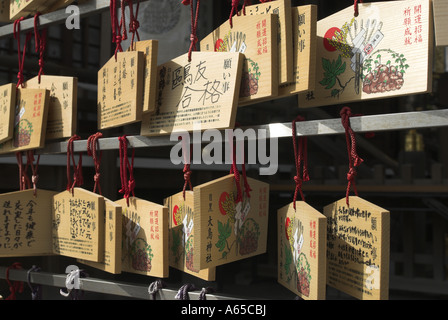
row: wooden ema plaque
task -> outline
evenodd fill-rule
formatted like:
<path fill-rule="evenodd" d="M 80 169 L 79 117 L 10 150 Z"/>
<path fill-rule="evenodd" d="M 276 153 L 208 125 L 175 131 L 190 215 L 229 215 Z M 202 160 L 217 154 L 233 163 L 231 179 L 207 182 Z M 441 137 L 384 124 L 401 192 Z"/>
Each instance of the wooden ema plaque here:
<path fill-rule="evenodd" d="M 25 88 L 40 89 L 46 89 L 50 91 L 50 97 L 46 133 L 46 140 L 50 140 L 68 138 L 72 136 L 76 133 L 77 117 L 77 78 L 72 77 L 58 76 L 43 75 L 42 74 L 40 84 L 37 76 L 25 82 Z"/>
<path fill-rule="evenodd" d="M 200 43 L 201 51 L 232 52 L 239 52 L 244 54 L 244 60 L 242 76 L 238 102 L 239 106 L 251 104 L 258 102 L 258 101 L 276 97 L 278 93 L 278 77 L 279 71 L 277 33 L 278 35 L 278 15 L 272 14 L 236 16 L 232 17 L 233 25 L 231 29 L 229 21 L 226 20 L 222 25 L 207 36 Z"/>
<path fill-rule="evenodd" d="M 164 200 L 164 204 L 168 207 L 169 216 L 169 256 L 170 266 L 204 280 L 209 281 L 215 281 L 216 272 L 216 268 L 214 267 L 199 270 L 194 268 L 193 264 L 195 253 L 193 244 L 194 234 L 194 230 L 193 226 L 194 220 L 194 191 L 185 191 L 185 199 L 184 201 L 183 192 L 178 193 Z"/>
<path fill-rule="evenodd" d="M 143 110 L 142 108 L 143 113 L 154 113 L 156 109 L 157 81 L 157 69 L 158 47 L 158 40 L 147 40 L 143 41 L 139 41 L 134 43 L 134 48 L 128 50 L 134 51 L 138 51 L 143 52 L 145 56 L 144 63 L 144 69 Z"/>
<path fill-rule="evenodd" d="M 52 255 L 52 234 L 51 223 L 52 197 L 57 193 L 55 192 L 37 189 L 37 193 L 34 197 L 34 189 L 8 193 L 0 195 L 0 257 L 10 257 L 33 256 Z"/>
<path fill-rule="evenodd" d="M 21 17 L 25 17 L 33 13 L 37 12 L 38 9 L 46 2 L 43 0 L 8 0 L 9 2 L 9 17 L 10 21 L 12 21 L 16 20 Z"/>
<path fill-rule="evenodd" d="M 105 209 L 104 198 L 97 194 L 81 188 L 74 188 L 74 194 L 70 191 L 65 191 L 54 195 L 53 200 L 52 220 L 53 230 L 53 253 L 61 255 L 91 261 L 99 262 L 104 261 L 104 215 Z"/>
<path fill-rule="evenodd" d="M 132 196 L 129 200 L 129 207 L 125 198 L 115 202 L 122 207 L 122 271 L 127 272 L 144 275 L 163 278 L 168 277 L 169 273 L 168 244 L 168 211 L 166 207 L 152 202 L 140 199 Z"/>
<path fill-rule="evenodd" d="M 436 46 L 448 46 L 448 31 L 447 33 L 448 27 L 448 0 L 432 0 L 433 9 L 434 15 L 434 26 L 435 38 Z"/>
<path fill-rule="evenodd" d="M 30 89 L 18 88 L 16 100 L 18 104 L 15 109 L 13 138 L 0 145 L 0 154 L 5 153 L 22 151 L 42 148 L 45 143 L 45 138 L 48 112 L 49 98 L 49 91 L 44 89 Z"/>
<path fill-rule="evenodd" d="M 299 92 L 308 91 L 314 89 L 315 81 L 316 55 L 316 34 L 317 12 L 317 6 L 313 5 L 306 5 L 292 8 L 293 51 L 293 79 L 291 82 L 284 84 L 280 84 L 278 96 L 283 97 L 298 94 Z"/>
<path fill-rule="evenodd" d="M 296 211 L 292 203 L 278 210 L 278 282 L 293 292 L 300 297 L 307 300 L 321 300 L 326 299 L 326 217 L 305 202 L 301 201 L 296 201 Z"/>
<path fill-rule="evenodd" d="M 14 124 L 14 120 L 16 101 L 16 86 L 13 84 L 9 84 L 0 86 L 0 142 L 1 143 L 7 140 L 12 139 L 13 135 Z"/>
<path fill-rule="evenodd" d="M 10 21 L 9 14 L 9 0 L 0 0 L 0 22 L 8 22 Z"/>
<path fill-rule="evenodd" d="M 277 0 L 268 2 L 246 6 L 245 9 L 246 15 L 274 14 L 278 15 L 278 33 L 277 37 L 278 45 L 278 60 L 279 58 L 278 66 L 279 74 L 278 78 L 279 84 L 285 84 L 293 81 L 293 43 L 291 42 L 292 36 L 292 23 L 291 4 L 291 0 Z M 242 9 L 239 15 L 243 14 Z"/>
<path fill-rule="evenodd" d="M 266 252 L 269 200 L 269 184 L 248 178 L 248 182 L 252 190 L 249 198 L 244 194 L 240 210 L 235 206 L 236 190 L 234 175 L 232 174 L 198 186 L 194 188 L 194 236 L 193 242 L 198 258 L 194 260 L 194 268 L 201 269 L 214 267 L 261 254 Z"/>
<path fill-rule="evenodd" d="M 324 19 L 317 22 L 317 56 L 315 82 L 313 90 L 298 94 L 299 107 L 310 107 L 339 104 L 370 99 L 388 98 L 397 96 L 429 92 L 432 86 L 433 35 L 432 22 L 432 8 L 429 0 L 411 0 L 409 1 L 389 1 L 358 4 L 359 15 L 355 18 L 353 5 Z"/>
<path fill-rule="evenodd" d="M 193 131 L 195 124 L 200 123 L 201 129 L 225 129 L 234 127 L 243 60 L 243 53 L 193 52 L 189 63 L 187 53 L 158 67 L 158 75 L 157 104 L 155 114 L 143 114 L 140 135 L 149 136 L 168 134 L 179 131 Z"/>
<path fill-rule="evenodd" d="M 121 273 L 121 268 L 122 232 L 122 207 L 114 202 L 104 197 L 105 205 L 105 220 L 104 233 L 104 262 L 96 262 L 84 260 L 78 260 L 82 263 L 97 269 L 114 274 L 118 274 Z"/>
<path fill-rule="evenodd" d="M 98 71 L 98 129 L 101 130 L 125 125 L 141 121 L 142 111 L 143 84 L 144 66 L 144 53 L 139 51 L 117 52 L 117 61 L 113 55 L 108 62 Z"/>
<path fill-rule="evenodd" d="M 390 215 L 388 211 L 358 197 L 349 197 L 350 206 L 348 207 L 344 198 L 325 207 L 323 212 L 327 219 L 327 284 L 358 299 L 369 300 L 388 299 L 390 242 Z"/>

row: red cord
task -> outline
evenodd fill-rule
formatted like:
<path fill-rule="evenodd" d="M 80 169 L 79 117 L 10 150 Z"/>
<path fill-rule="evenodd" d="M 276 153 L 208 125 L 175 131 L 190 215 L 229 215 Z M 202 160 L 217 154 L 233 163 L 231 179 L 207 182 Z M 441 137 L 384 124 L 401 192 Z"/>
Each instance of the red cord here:
<path fill-rule="evenodd" d="M 100 195 L 102 194 L 100 182 L 100 167 L 102 156 L 102 151 L 98 152 L 98 139 L 102 137 L 102 133 L 99 132 L 90 136 L 89 137 L 87 141 L 87 154 L 93 158 L 94 164 L 95 173 L 94 178 L 94 187 L 93 192 L 95 193 L 98 188 L 98 192 Z"/>
<path fill-rule="evenodd" d="M 43 29 L 41 34 L 39 34 L 38 29 L 38 18 L 41 14 L 39 12 L 35 14 L 34 18 L 34 22 L 35 44 L 35 52 L 40 54 L 39 55 L 39 65 L 38 82 L 40 83 L 41 79 L 41 75 L 45 74 L 44 73 L 43 71 L 44 61 L 43 57 L 45 52 L 46 47 L 47 33 L 47 28 Z"/>
<path fill-rule="evenodd" d="M 25 190 L 30 188 L 31 186 L 29 178 L 26 173 L 28 169 L 29 164 L 27 163 L 26 167 L 24 167 L 23 162 L 22 156 L 23 156 L 22 152 L 16 152 L 16 157 L 19 169 L 19 189 L 20 191 Z"/>
<path fill-rule="evenodd" d="M 67 190 L 72 192 L 73 195 L 75 186 L 79 187 L 83 185 L 82 162 L 82 152 L 79 155 L 78 165 L 75 165 L 75 162 L 73 148 L 73 142 L 76 140 L 80 140 L 80 137 L 78 135 L 74 135 L 68 140 L 67 149 Z M 70 163 L 71 159 L 73 163 L 73 183 L 71 182 L 70 171 Z"/>
<path fill-rule="evenodd" d="M 192 189 L 191 176 L 192 172 L 190 166 L 191 160 L 191 156 L 192 148 L 190 147 L 189 157 L 187 160 L 187 156 L 186 153 L 187 149 L 186 143 L 182 138 L 180 135 L 179 140 L 182 139 L 182 146 L 184 157 L 184 165 L 183 172 L 184 176 L 183 197 L 185 201 L 185 196 L 187 185 L 191 191 Z"/>
<path fill-rule="evenodd" d="M 292 133 L 294 152 L 296 168 L 296 175 L 294 176 L 294 180 L 296 184 L 293 201 L 294 211 L 296 208 L 296 202 L 298 193 L 300 193 L 302 201 L 306 201 L 302 190 L 302 183 L 310 180 L 308 171 L 307 148 L 307 138 L 303 137 L 297 138 L 296 133 L 296 122 L 306 120 L 302 117 L 298 116 L 292 121 Z M 302 176 L 300 173 L 303 162 Z M 298 142 L 296 141 L 298 138 Z"/>
<path fill-rule="evenodd" d="M 19 69 L 17 77 L 18 79 L 17 88 L 19 88 L 19 86 L 24 86 L 23 81 L 24 83 L 24 77 L 23 72 L 26 49 L 27 44 L 31 39 L 32 35 L 31 31 L 26 34 L 26 39 L 23 50 L 23 54 L 21 54 L 20 33 L 20 22 L 25 19 L 22 17 L 14 21 L 13 28 L 13 33 L 14 37 L 17 41 L 18 61 L 18 69 Z"/>
<path fill-rule="evenodd" d="M 135 189 L 135 181 L 133 171 L 134 163 L 135 149 L 133 149 L 132 157 L 132 161 L 130 163 L 128 158 L 127 147 L 128 141 L 126 135 L 119 137 L 119 145 L 120 167 L 120 177 L 122 186 L 119 192 L 123 194 L 129 207 L 129 199 L 132 194 L 133 198 L 135 195 L 134 191 Z M 127 172 L 129 172 L 129 181 L 128 179 Z"/>
<path fill-rule="evenodd" d="M 131 0 L 125 0 L 128 4 L 130 15 L 129 32 L 133 33 L 132 34 L 131 42 L 131 46 L 129 47 L 133 48 L 134 46 L 134 41 L 136 36 L 138 41 L 140 41 L 140 37 L 138 31 L 140 25 L 138 19 L 137 20 L 138 14 L 140 1 L 138 0 L 137 1 L 136 11 L 134 16 L 133 7 L 133 1 Z"/>
<path fill-rule="evenodd" d="M 358 2 L 363 3 L 363 0 L 354 0 L 354 15 L 355 17 L 358 16 L 359 13 L 358 8 Z"/>
<path fill-rule="evenodd" d="M 182 4 L 185 5 L 190 5 L 191 24 L 191 28 L 190 41 L 191 41 L 188 53 L 188 60 L 190 63 L 191 59 L 192 51 L 196 51 L 196 45 L 198 41 L 197 34 L 198 21 L 200 4 L 200 0 L 197 0 L 196 5 L 196 11 L 194 14 L 193 4 L 193 0 L 182 0 Z"/>
<path fill-rule="evenodd" d="M 32 150 L 28 150 L 27 153 L 27 164 L 31 167 L 32 173 L 32 177 L 31 181 L 33 186 L 34 194 L 35 197 L 37 194 L 37 188 L 38 176 L 37 172 L 39 164 L 40 159 L 40 155 L 38 155 L 36 163 L 36 165 L 34 165 L 34 159 L 35 161 L 34 155 L 34 151 Z"/>
<path fill-rule="evenodd" d="M 20 263 L 16 262 L 7 268 L 6 273 L 6 280 L 9 286 L 10 294 L 5 300 L 16 300 L 16 292 L 22 293 L 24 288 L 24 283 L 20 281 L 15 281 L 11 282 L 9 279 L 9 275 L 10 269 L 14 269 L 18 270 L 22 269 L 22 265 Z"/>
<path fill-rule="evenodd" d="M 239 15 L 238 10 L 238 8 L 239 0 L 232 0 L 231 6 L 231 10 L 229 18 L 230 27 L 232 28 L 233 26 L 232 18 L 234 14 Z"/>
<path fill-rule="evenodd" d="M 115 53 L 115 59 L 117 59 L 117 53 L 123 51 L 121 44 L 122 41 L 127 39 L 124 10 L 124 0 L 122 0 L 121 5 L 121 19 L 118 23 L 117 6 L 117 0 L 110 0 L 111 28 L 112 26 L 112 42 L 116 44 Z"/>
<path fill-rule="evenodd" d="M 348 182 L 346 193 L 346 202 L 349 206 L 349 196 L 350 188 L 352 185 L 355 195 L 358 196 L 355 180 L 357 174 L 356 169 L 364 160 L 358 156 L 356 149 L 356 141 L 354 133 L 350 126 L 350 117 L 355 116 L 351 113 L 351 109 L 345 106 L 340 112 L 342 124 L 345 130 L 347 149 L 349 161 L 349 170 L 347 174 L 347 178 Z"/>

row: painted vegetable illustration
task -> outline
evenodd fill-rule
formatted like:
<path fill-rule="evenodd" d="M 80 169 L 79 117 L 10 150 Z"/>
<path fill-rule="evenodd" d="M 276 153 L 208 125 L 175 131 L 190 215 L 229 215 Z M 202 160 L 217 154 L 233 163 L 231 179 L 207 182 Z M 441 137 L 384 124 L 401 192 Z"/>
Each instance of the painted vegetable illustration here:
<path fill-rule="evenodd" d="M 195 272 L 199 272 L 199 270 L 198 270 L 193 267 L 194 259 L 193 237 L 193 235 L 192 234 L 188 239 L 186 245 L 185 249 L 186 251 L 186 266 L 188 270 Z"/>
<path fill-rule="evenodd" d="M 152 267 L 151 261 L 153 257 L 151 246 L 142 238 L 137 238 L 132 245 L 131 250 L 131 255 L 132 265 L 133 269 L 140 271 L 149 272 Z"/>
<path fill-rule="evenodd" d="M 259 71 L 259 67 L 257 63 L 250 59 L 246 59 L 244 64 L 251 63 L 248 67 L 247 72 L 243 72 L 242 81 L 241 79 L 240 97 L 248 97 L 257 94 L 259 88 L 258 83 L 261 74 Z M 246 66 L 242 69 L 245 70 Z"/>
<path fill-rule="evenodd" d="M 179 225 L 181 223 L 182 217 L 182 213 L 183 209 L 182 205 L 180 208 L 178 205 L 175 205 L 173 209 L 173 221 L 175 226 Z"/>
<path fill-rule="evenodd" d="M 258 239 L 260 234 L 258 222 L 257 224 L 253 218 L 248 218 L 244 223 L 241 229 L 240 239 L 239 252 L 242 255 L 246 255 L 252 253 L 256 251 L 258 247 Z"/>
<path fill-rule="evenodd" d="M 26 119 L 22 119 L 15 128 L 14 137 L 14 147 L 20 147 L 29 145 L 30 141 L 31 141 L 31 135 L 33 131 L 32 127 L 32 123 L 30 122 Z"/>
<path fill-rule="evenodd" d="M 181 247 L 182 237 L 182 230 L 173 228 L 171 229 L 170 248 L 170 249 L 172 253 L 169 258 L 172 259 L 175 265 L 176 264 L 177 265 L 182 257 L 183 253 L 182 246 Z"/>
<path fill-rule="evenodd" d="M 305 296 L 309 296 L 310 290 L 311 274 L 310 265 L 304 253 L 301 253 L 298 260 L 297 267 L 298 276 L 297 279 L 297 290 L 302 294 Z"/>

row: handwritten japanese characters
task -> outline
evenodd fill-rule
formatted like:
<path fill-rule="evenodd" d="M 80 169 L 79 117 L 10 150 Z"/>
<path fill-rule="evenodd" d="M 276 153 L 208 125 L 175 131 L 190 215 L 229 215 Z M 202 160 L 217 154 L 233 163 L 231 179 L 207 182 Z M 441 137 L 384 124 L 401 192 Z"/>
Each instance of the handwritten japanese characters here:
<path fill-rule="evenodd" d="M 61 255 L 91 261 L 99 262 L 104 261 L 104 233 L 105 225 L 104 220 L 105 209 L 104 198 L 98 194 L 79 188 L 74 188 L 73 195 L 71 191 L 64 191 L 53 196 L 52 221 L 53 253 Z"/>
<path fill-rule="evenodd" d="M 194 191 L 185 191 L 185 201 L 182 191 L 164 200 L 164 205 L 167 206 L 169 214 L 169 256 L 170 266 L 204 280 L 211 281 L 215 281 L 216 269 L 215 267 L 203 269 L 195 269 L 193 264 L 194 260 L 198 255 L 198 250 L 194 250 L 193 242 L 194 236 Z"/>
<path fill-rule="evenodd" d="M 278 77 L 279 73 L 278 69 L 279 65 L 278 54 L 278 15 L 274 14 L 256 15 L 236 16 L 232 18 L 233 24 L 232 29 L 228 21 L 225 22 L 200 42 L 200 47 L 202 52 L 207 52 L 211 51 L 220 52 L 239 52 L 244 53 L 244 62 L 242 72 L 241 86 L 239 92 L 238 106 L 241 106 L 255 103 L 261 99 L 273 98 L 277 96 L 278 92 Z"/>
<path fill-rule="evenodd" d="M 274 14 L 278 15 L 278 33 L 277 37 L 278 45 L 278 55 L 279 61 L 278 66 L 279 74 L 278 78 L 279 80 L 279 84 L 285 84 L 293 81 L 293 44 L 291 40 L 292 38 L 292 27 L 291 0 L 276 0 L 278 1 L 273 1 L 246 6 L 245 11 L 247 15 L 251 15 Z M 257 30 L 257 34 L 263 32 L 263 30 Z"/>
<path fill-rule="evenodd" d="M 235 127 L 234 126 L 243 59 L 243 54 L 237 53 L 194 52 L 189 62 L 187 53 L 158 67 L 158 82 L 156 110 L 154 114 L 144 114 L 142 118 L 141 135 L 150 136 L 167 134 L 179 131 L 192 131 L 195 124 L 200 124 L 202 129 L 222 129 Z"/>
<path fill-rule="evenodd" d="M 314 89 L 315 81 L 316 55 L 316 35 L 317 13 L 317 6 L 313 5 L 306 5 L 292 8 L 293 43 L 293 79 L 290 83 L 280 84 L 278 96 L 281 97 L 287 96 Z"/>
<path fill-rule="evenodd" d="M 195 250 L 195 258 L 193 262 L 193 267 L 199 270 L 213 267 L 261 254 L 266 252 L 269 203 L 269 184 L 248 178 L 248 182 L 252 190 L 249 198 L 245 193 L 242 202 L 235 203 L 237 189 L 235 183 L 234 175 L 228 175 L 193 188 L 195 208 L 193 223 L 194 233 L 193 246 Z"/>
<path fill-rule="evenodd" d="M 126 199 L 117 200 L 116 203 L 122 207 L 122 271 L 144 275 L 158 277 L 168 277 L 169 271 L 168 246 L 168 211 L 166 207 L 155 203 L 134 197 L 130 197 L 128 207 Z"/>
<path fill-rule="evenodd" d="M 345 198 L 326 206 L 323 213 L 327 218 L 327 284 L 356 298 L 366 300 L 388 299 L 390 242 L 390 215 L 388 211 L 358 197 L 350 197 L 350 207 L 347 206 Z"/>
<path fill-rule="evenodd" d="M 14 84 L 7 84 L 0 87 L 0 143 L 13 138 L 14 119 L 16 103 L 16 90 Z"/>
<path fill-rule="evenodd" d="M 104 261 L 100 262 L 96 262 L 84 260 L 78 260 L 82 263 L 103 271 L 115 274 L 121 273 L 121 267 L 122 231 L 122 207 L 114 202 L 104 197 L 105 205 L 104 248 Z"/>
<path fill-rule="evenodd" d="M 5 153 L 22 151 L 42 148 L 45 143 L 46 130 L 49 101 L 49 90 L 41 89 L 33 89 L 19 88 L 17 90 L 15 114 L 14 115 L 14 123 L 13 138 L 0 145 L 0 154 Z"/>
<path fill-rule="evenodd" d="M 389 98 L 395 96 L 423 93 L 431 91 L 432 83 L 432 66 L 433 34 L 431 9 L 429 0 L 413 0 L 409 1 L 377 2 L 365 4 L 359 4 L 359 16 L 353 17 L 353 6 L 347 8 L 317 22 L 317 51 L 316 74 L 314 89 L 299 94 L 299 107 L 309 107 L 338 104 L 369 99 Z"/>
<path fill-rule="evenodd" d="M 277 222 L 278 242 L 278 282 L 305 300 L 310 300 L 325 299 L 326 293 L 326 217 L 306 203 L 302 201 L 297 201 L 295 211 L 292 203 L 278 210 Z"/>
<path fill-rule="evenodd" d="M 53 254 L 52 247 L 51 213 L 52 203 L 52 198 L 55 192 L 45 190 L 37 189 L 37 196 L 34 196 L 34 189 L 29 190 L 0 194 L 0 257 L 40 256 Z"/>
<path fill-rule="evenodd" d="M 114 56 L 98 71 L 98 130 L 116 127 L 141 121 L 143 101 L 143 87 L 145 54 L 140 51 L 129 51 L 125 52 L 117 52 L 117 61 Z"/>
<path fill-rule="evenodd" d="M 42 75 L 39 83 L 38 77 L 35 77 L 25 82 L 25 88 L 46 89 L 50 91 L 50 97 L 46 133 L 46 140 L 50 140 L 68 138 L 72 136 L 76 133 L 77 119 L 77 78 L 73 77 L 58 76 Z"/>

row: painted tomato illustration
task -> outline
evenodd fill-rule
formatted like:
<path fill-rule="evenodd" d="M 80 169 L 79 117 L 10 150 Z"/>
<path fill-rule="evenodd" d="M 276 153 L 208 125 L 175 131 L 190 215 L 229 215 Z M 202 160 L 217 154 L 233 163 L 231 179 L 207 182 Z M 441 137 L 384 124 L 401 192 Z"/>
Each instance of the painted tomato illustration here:
<path fill-rule="evenodd" d="M 180 218 L 180 211 L 181 211 L 178 205 L 175 205 L 173 209 L 173 221 L 175 226 L 177 226 L 179 224 L 180 220 L 181 216 Z"/>

